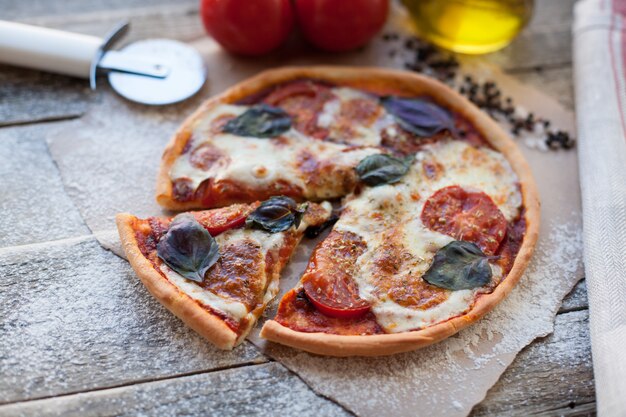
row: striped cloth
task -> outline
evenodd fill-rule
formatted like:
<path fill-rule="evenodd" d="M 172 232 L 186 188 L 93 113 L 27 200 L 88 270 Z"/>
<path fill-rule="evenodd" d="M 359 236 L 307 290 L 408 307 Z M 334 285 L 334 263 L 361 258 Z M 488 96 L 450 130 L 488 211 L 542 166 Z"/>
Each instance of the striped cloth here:
<path fill-rule="evenodd" d="M 590 327 L 599 417 L 626 416 L 626 0 L 581 0 L 576 4 L 574 30 L 574 60 L 581 189 L 582 193 L 584 232 L 584 257 L 590 309 Z"/>

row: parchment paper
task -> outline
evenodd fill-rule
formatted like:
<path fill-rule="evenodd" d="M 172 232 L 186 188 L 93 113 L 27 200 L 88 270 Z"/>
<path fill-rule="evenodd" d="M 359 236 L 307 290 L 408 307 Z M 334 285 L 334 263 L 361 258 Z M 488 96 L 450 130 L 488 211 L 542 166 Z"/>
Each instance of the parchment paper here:
<path fill-rule="evenodd" d="M 248 338 L 266 353 L 294 371 L 316 391 L 362 416 L 465 416 L 480 401 L 521 349 L 537 337 L 545 336 L 552 331 L 554 317 L 562 299 L 581 277 L 581 214 L 576 152 L 542 152 L 520 144 L 537 180 L 542 200 L 542 217 L 540 238 L 536 254 L 527 272 L 511 295 L 482 321 L 445 341 L 420 351 L 381 358 L 329 358 L 316 356 L 268 343 L 258 337 L 259 325 Z M 116 212 L 127 211 L 143 216 L 162 214 L 154 200 L 154 182 L 163 147 L 179 123 L 206 96 L 218 93 L 231 85 L 264 69 L 284 65 L 334 64 L 398 67 L 401 61 L 388 58 L 388 46 L 378 39 L 363 51 L 341 55 L 329 55 L 314 52 L 301 45 L 295 45 L 286 52 L 261 59 L 235 58 L 225 53 L 209 38 L 192 43 L 205 57 L 209 70 L 209 84 L 202 93 L 182 106 L 156 109 L 128 103 L 105 90 L 99 103 L 66 131 L 49 139 L 51 152 L 58 165 L 67 189 L 88 225 L 104 246 L 121 255 L 113 219 Z M 551 120 L 554 126 L 573 132 L 573 116 L 551 98 L 489 67 L 473 61 L 464 63 L 463 72 L 471 72 L 479 78 L 495 80 L 503 92 L 525 107 Z M 301 245 L 282 277 L 281 291 L 286 291 L 297 282 L 315 242 L 308 241 Z M 396 9 L 388 26 L 397 31 L 410 30 L 402 11 Z M 275 301 L 264 316 L 274 317 Z"/>

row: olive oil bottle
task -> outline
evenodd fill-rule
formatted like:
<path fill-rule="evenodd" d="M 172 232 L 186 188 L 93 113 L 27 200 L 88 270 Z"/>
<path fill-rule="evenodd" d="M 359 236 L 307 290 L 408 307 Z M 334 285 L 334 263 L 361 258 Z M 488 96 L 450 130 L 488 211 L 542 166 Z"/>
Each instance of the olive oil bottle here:
<path fill-rule="evenodd" d="M 533 0 L 402 0 L 414 19 L 422 36 L 437 45 L 453 51 L 470 54 L 480 54 L 495 51 L 507 45 L 519 32 L 526 24 L 532 14 Z"/>

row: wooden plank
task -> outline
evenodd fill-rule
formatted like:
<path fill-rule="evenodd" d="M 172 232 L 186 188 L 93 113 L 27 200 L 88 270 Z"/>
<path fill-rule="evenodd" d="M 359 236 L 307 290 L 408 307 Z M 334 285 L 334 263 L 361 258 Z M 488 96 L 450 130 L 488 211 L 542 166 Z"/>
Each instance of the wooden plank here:
<path fill-rule="evenodd" d="M 87 83 L 70 77 L 17 68 L 5 65 L 0 65 L 0 126 L 41 121 L 59 120 L 78 117 L 85 112 L 92 96 Z"/>
<path fill-rule="evenodd" d="M 526 68 L 564 66 L 571 63 L 572 59 L 571 55 L 572 41 L 571 30 L 573 19 L 573 6 L 577 0 L 536 0 L 535 9 L 532 21 L 526 29 L 507 47 L 502 50 L 478 59 L 486 59 L 506 70 Z"/>
<path fill-rule="evenodd" d="M 62 127 L 63 123 L 47 123 L 35 126 L 28 126 L 0 129 L 0 187 L 0 247 L 32 243 L 66 238 L 90 233 L 75 206 L 66 193 L 58 170 L 50 155 L 44 138 L 45 134 Z"/>
<path fill-rule="evenodd" d="M 555 68 L 547 68 L 538 70 L 534 69 L 527 71 L 513 71 L 512 75 L 521 81 L 540 90 L 559 101 L 563 107 L 574 112 L 575 105 L 574 100 L 573 71 L 569 64 L 568 66 Z"/>
<path fill-rule="evenodd" d="M 582 310 L 557 315 L 554 333 L 547 337 L 534 343 L 522 351 L 496 384 L 488 393 L 486 399 L 474 408 L 471 416 L 512 416 L 545 415 L 578 416 L 593 412 L 594 408 L 595 394 L 588 325 L 588 310 Z"/>
<path fill-rule="evenodd" d="M 575 286 L 568 296 L 565 297 L 558 313 L 562 313 L 579 310 L 586 309 L 588 308 L 587 289 L 586 284 L 586 280 L 583 279 Z"/>
<path fill-rule="evenodd" d="M 120 22 L 125 21 L 130 23 L 130 31 L 115 48 L 137 40 L 149 38 L 169 38 L 184 41 L 190 41 L 206 35 L 198 13 L 198 2 L 183 1 L 179 2 L 153 5 L 137 8 L 116 8 L 99 10 L 76 14 L 69 14 L 46 16 L 30 16 L 19 21 L 25 23 L 102 37 L 106 35 L 111 28 Z"/>
<path fill-rule="evenodd" d="M 350 416 L 350 413 L 330 401 L 318 396 L 305 385 L 301 380 L 278 363 L 274 362 L 261 365 L 249 366 L 220 372 L 208 373 L 135 385 L 126 387 L 51 399 L 21 403 L 0 407 L 0 416 L 8 417 L 29 416 L 64 416 L 69 417 L 154 415 L 165 416 L 191 415 L 204 416 L 297 416 L 301 417 L 336 416 Z"/>
<path fill-rule="evenodd" d="M 42 16 L 64 16 L 72 14 L 76 14 L 112 10 L 125 10 L 141 8 L 148 6 L 154 6 L 167 5 L 173 3 L 169 0 L 65 0 L 61 2 L 42 0 L 15 1 L 13 0 L 0 0 L 0 10 L 2 10 L 2 18 L 6 20 L 22 20 Z M 198 0 L 177 0 L 177 4 L 190 4 L 197 5 Z"/>
<path fill-rule="evenodd" d="M 16 402 L 165 378 L 244 364 L 264 362 L 265 358 L 251 345 L 246 343 L 232 351 L 219 351 L 183 324 L 149 295 L 126 261 L 101 248 L 91 237 L 0 250 L 0 384 L 0 403 Z"/>

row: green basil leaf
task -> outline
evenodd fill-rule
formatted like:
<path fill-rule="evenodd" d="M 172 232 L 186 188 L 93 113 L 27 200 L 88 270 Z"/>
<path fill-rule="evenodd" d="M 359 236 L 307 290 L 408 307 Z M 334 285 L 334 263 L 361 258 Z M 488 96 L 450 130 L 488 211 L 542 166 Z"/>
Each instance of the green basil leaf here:
<path fill-rule="evenodd" d="M 376 154 L 365 157 L 356 167 L 356 171 L 361 181 L 370 186 L 375 186 L 384 184 L 397 183 L 408 171 L 412 162 L 412 158 L 408 158 L 403 160 L 384 154 Z"/>
<path fill-rule="evenodd" d="M 307 207 L 306 203 L 298 205 L 293 199 L 283 196 L 273 197 L 263 202 L 256 210 L 249 214 L 246 220 L 246 227 L 252 229 L 260 229 L 272 233 L 276 233 L 285 231 L 292 227 L 298 228 L 300 224 Z"/>
<path fill-rule="evenodd" d="M 246 137 L 267 138 L 272 138 L 278 136 L 291 128 L 291 117 L 282 109 L 264 104 L 253 106 L 237 117 L 227 122 L 223 129 L 224 132 Z"/>
<path fill-rule="evenodd" d="M 488 262 L 489 258 L 473 243 L 465 241 L 454 241 L 438 250 L 430 267 L 423 277 L 428 283 L 445 289 L 454 290 L 470 289 L 484 286 L 490 282 L 492 277 L 492 271 Z"/>
<path fill-rule="evenodd" d="M 430 137 L 444 130 L 455 133 L 455 125 L 454 120 L 450 113 L 441 107 L 427 100 L 415 98 L 402 98 L 391 96 L 380 98 L 381 103 L 384 107 L 396 120 L 402 128 L 421 137 Z"/>
<path fill-rule="evenodd" d="M 173 270 L 182 276 L 196 282 L 203 282 L 205 273 L 217 262 L 220 256 L 217 242 L 201 224 L 189 212 L 175 216 L 167 232 L 159 242 L 157 246 L 157 256 Z"/>

